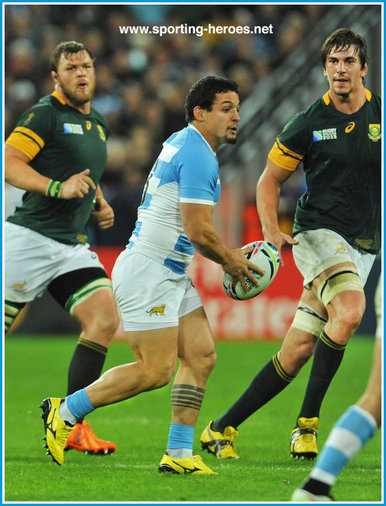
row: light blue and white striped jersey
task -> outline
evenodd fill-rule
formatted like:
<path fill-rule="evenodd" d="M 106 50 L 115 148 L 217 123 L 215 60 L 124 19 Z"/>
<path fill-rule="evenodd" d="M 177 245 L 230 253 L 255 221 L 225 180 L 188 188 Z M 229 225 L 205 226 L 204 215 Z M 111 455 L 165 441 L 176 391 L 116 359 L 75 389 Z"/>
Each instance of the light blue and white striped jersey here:
<path fill-rule="evenodd" d="M 214 205 L 218 202 L 220 195 L 219 169 L 217 156 L 201 134 L 191 123 L 187 127 L 171 135 L 163 144 L 163 148 L 150 173 L 145 186 L 138 212 L 135 228 L 126 247 L 160 262 L 175 272 L 183 274 L 193 258 L 194 249 L 183 230 L 180 208 L 180 202 Z"/>

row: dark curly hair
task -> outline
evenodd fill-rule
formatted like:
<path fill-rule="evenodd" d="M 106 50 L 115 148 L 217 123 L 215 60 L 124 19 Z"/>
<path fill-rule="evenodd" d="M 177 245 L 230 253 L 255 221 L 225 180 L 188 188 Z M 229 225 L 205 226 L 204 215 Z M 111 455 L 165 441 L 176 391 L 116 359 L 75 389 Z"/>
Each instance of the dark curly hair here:
<path fill-rule="evenodd" d="M 224 93 L 231 91 L 238 93 L 238 84 L 233 81 L 223 78 L 212 76 L 208 76 L 201 79 L 192 86 L 187 95 L 185 101 L 185 118 L 188 123 L 194 119 L 193 108 L 198 106 L 206 110 L 211 111 L 217 93 Z"/>

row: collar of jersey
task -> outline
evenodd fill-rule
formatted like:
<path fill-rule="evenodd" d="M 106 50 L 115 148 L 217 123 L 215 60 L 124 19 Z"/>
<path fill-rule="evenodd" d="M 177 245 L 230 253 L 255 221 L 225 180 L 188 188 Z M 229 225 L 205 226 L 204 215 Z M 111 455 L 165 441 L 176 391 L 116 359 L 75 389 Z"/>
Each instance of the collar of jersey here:
<path fill-rule="evenodd" d="M 325 104 L 325 105 L 329 105 L 331 101 L 330 97 L 328 92 L 326 92 L 322 97 Z M 367 101 L 371 102 L 372 95 L 371 91 L 366 88 L 366 97 Z"/>
<path fill-rule="evenodd" d="M 52 96 L 58 100 L 62 105 L 66 105 L 66 103 L 64 99 L 60 96 L 57 90 L 55 90 L 52 94 Z"/>
<path fill-rule="evenodd" d="M 188 128 L 192 129 L 198 133 L 202 138 L 205 143 L 206 143 L 213 154 L 216 155 L 216 152 L 212 149 L 210 145 L 201 133 L 195 126 L 190 123 L 188 124 Z"/>

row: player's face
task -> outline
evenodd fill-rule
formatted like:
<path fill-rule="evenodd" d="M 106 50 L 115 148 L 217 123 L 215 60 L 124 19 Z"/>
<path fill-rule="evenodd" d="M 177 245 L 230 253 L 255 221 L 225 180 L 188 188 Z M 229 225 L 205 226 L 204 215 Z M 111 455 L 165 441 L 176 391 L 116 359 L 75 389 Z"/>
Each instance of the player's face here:
<path fill-rule="evenodd" d="M 87 51 L 81 51 L 77 53 L 69 53 L 66 57 L 63 53 L 60 57 L 57 67 L 57 72 L 52 72 L 52 76 L 56 85 L 62 92 L 64 96 L 68 99 L 70 103 L 76 107 L 81 107 L 89 102 L 93 95 L 95 87 L 95 71 L 93 62 Z"/>
<path fill-rule="evenodd" d="M 362 86 L 363 86 L 363 78 L 366 76 L 368 68 L 366 63 L 362 69 L 359 56 L 356 52 L 354 46 L 350 46 L 346 51 L 338 51 L 332 50 L 327 57 L 325 67 L 324 74 L 327 78 L 330 86 L 330 90 L 337 95 L 344 96 L 348 96 Z"/>
<path fill-rule="evenodd" d="M 231 90 L 225 93 L 218 93 L 212 106 L 212 110 L 210 111 L 203 110 L 202 112 L 205 125 L 205 129 L 209 137 L 208 141 L 215 150 L 221 145 L 225 143 L 235 144 L 237 139 L 237 125 L 240 120 L 239 111 L 239 95 Z"/>

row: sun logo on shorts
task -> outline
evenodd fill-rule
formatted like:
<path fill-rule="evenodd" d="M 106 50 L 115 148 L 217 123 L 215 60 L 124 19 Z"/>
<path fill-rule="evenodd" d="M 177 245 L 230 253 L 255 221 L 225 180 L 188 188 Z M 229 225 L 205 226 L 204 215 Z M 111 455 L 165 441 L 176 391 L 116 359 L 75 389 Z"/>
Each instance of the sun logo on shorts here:
<path fill-rule="evenodd" d="M 150 311 L 146 311 L 149 315 L 150 316 L 154 315 L 152 314 L 159 316 L 165 316 L 164 310 L 165 310 L 166 305 L 164 304 L 162 305 L 157 307 L 153 307 Z"/>

